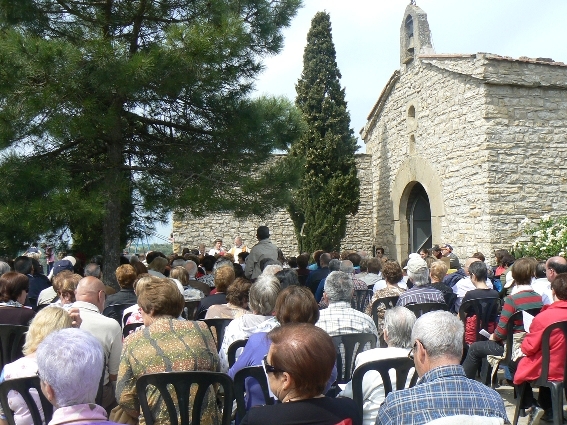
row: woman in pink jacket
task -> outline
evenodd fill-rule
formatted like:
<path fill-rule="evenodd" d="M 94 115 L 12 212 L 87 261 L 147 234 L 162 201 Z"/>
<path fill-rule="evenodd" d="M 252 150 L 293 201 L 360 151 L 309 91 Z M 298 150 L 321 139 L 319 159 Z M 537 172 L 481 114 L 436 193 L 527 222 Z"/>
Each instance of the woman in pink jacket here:
<path fill-rule="evenodd" d="M 529 331 L 526 335 L 521 345 L 521 349 L 524 355 L 517 364 L 517 371 L 513 372 L 515 364 L 511 365 L 510 369 L 514 377 L 514 384 L 520 384 L 524 382 L 536 380 L 541 376 L 542 368 L 542 337 L 545 330 L 551 324 L 562 321 L 567 321 L 567 273 L 557 275 L 551 286 L 554 302 L 543 307 L 542 311 L 534 318 Z M 565 359 L 567 347 L 563 333 L 559 330 L 554 330 L 550 337 L 550 355 L 549 380 L 562 381 L 564 376 Z M 530 416 L 542 415 L 541 409 L 545 410 L 543 420 L 552 420 L 552 406 L 550 389 L 542 386 L 539 390 L 538 406 L 533 406 Z M 533 396 L 531 386 L 527 386 L 522 403 L 522 407 L 529 408 L 533 405 Z"/>

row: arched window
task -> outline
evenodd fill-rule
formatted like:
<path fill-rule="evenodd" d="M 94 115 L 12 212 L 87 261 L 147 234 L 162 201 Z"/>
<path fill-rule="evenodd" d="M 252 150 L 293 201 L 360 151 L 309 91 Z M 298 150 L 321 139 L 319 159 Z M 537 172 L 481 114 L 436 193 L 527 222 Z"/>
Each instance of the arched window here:
<path fill-rule="evenodd" d="M 406 32 L 408 39 L 413 37 L 414 32 L 413 27 L 413 19 L 411 15 L 408 15 L 405 22 Z"/>
<path fill-rule="evenodd" d="M 405 22 L 405 56 L 404 63 L 409 64 L 414 60 L 415 43 L 414 42 L 414 25 L 412 15 L 407 15 Z"/>
<path fill-rule="evenodd" d="M 407 113 L 407 117 L 410 118 L 415 118 L 415 109 L 414 105 L 410 105 L 410 106 Z"/>

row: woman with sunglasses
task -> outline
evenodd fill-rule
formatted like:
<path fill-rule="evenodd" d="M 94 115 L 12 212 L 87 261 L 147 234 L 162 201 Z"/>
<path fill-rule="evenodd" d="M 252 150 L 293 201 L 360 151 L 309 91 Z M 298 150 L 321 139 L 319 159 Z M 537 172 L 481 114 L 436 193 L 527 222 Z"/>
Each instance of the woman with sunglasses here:
<path fill-rule="evenodd" d="M 268 334 L 271 344 L 269 351 L 264 359 L 263 364 L 271 390 L 281 403 L 259 407 L 250 410 L 242 420 L 241 425 L 269 424 L 274 425 L 302 424 L 333 425 L 349 420 L 354 425 L 362 425 L 362 419 L 353 399 L 325 397 L 323 393 L 335 364 L 336 354 L 332 339 L 325 331 L 309 323 L 290 323 L 274 329 Z"/>

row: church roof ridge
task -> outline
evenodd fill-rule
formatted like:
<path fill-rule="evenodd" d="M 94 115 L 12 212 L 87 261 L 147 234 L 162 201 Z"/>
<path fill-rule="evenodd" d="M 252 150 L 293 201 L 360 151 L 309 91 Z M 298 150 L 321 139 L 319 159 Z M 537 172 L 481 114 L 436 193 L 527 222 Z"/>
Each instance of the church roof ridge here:
<path fill-rule="evenodd" d="M 563 62 L 557 62 L 550 58 L 544 58 L 540 57 L 536 58 L 530 58 L 526 56 L 522 56 L 518 58 L 514 58 L 509 56 L 504 56 L 496 54 L 484 52 L 480 52 L 472 54 L 421 54 L 417 57 L 420 59 L 453 59 L 476 58 L 484 58 L 488 60 L 496 60 L 525 63 L 532 63 L 544 65 L 559 66 L 566 67 L 567 65 Z"/>

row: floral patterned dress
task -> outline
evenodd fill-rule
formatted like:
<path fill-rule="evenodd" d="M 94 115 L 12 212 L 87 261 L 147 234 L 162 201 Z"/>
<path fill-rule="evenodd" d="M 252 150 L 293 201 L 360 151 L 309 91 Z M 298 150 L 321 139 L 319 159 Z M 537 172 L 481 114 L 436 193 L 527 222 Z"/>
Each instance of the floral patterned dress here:
<path fill-rule="evenodd" d="M 149 326 L 128 336 L 125 340 L 118 375 L 116 390 L 117 400 L 124 409 L 140 411 L 136 388 L 136 381 L 142 374 L 176 371 L 218 371 L 219 361 L 215 343 L 211 334 L 205 323 L 193 321 L 182 321 L 168 317 L 158 319 Z M 157 390 L 148 389 L 147 397 L 156 425 L 165 425 L 170 423 L 169 416 L 164 402 Z M 206 425 L 221 424 L 221 415 L 216 405 L 214 392 L 209 390 L 203 406 L 201 424 Z M 146 423 L 141 413 L 139 419 L 141 425 Z"/>

